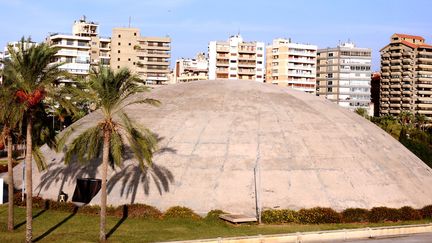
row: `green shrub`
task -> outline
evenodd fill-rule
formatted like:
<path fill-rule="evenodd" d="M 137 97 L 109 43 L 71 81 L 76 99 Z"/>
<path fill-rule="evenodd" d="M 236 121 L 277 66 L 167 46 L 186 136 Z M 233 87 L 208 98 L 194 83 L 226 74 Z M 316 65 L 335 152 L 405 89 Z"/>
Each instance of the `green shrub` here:
<path fill-rule="evenodd" d="M 427 219 L 431 219 L 432 217 L 432 205 L 428 205 L 426 206 L 421 209 L 420 208 L 420 213 L 422 217 L 422 218 Z"/>
<path fill-rule="evenodd" d="M 399 210 L 397 209 L 385 207 L 375 207 L 371 209 L 369 215 L 369 222 L 373 222 L 374 223 L 378 222 L 391 221 L 395 222 L 400 220 L 401 219 Z"/>
<path fill-rule="evenodd" d="M 218 217 L 223 214 L 225 214 L 227 213 L 221 210 L 215 209 L 216 210 L 212 210 L 208 212 L 205 218 L 205 220 L 217 220 L 221 219 Z"/>
<path fill-rule="evenodd" d="M 52 200 L 46 200 L 47 204 L 47 208 L 50 209 L 59 211 L 70 212 L 75 212 L 73 211 L 77 209 L 77 206 L 71 202 L 60 202 Z"/>
<path fill-rule="evenodd" d="M 162 216 L 162 212 L 156 208 L 155 207 L 143 204 L 132 204 L 130 205 L 125 205 L 117 207 L 116 210 L 115 215 L 117 216 L 124 217 L 126 213 L 128 217 L 137 218 L 141 218 L 160 219 Z"/>
<path fill-rule="evenodd" d="M 275 210 L 271 209 L 270 210 L 266 210 L 262 212 L 261 216 L 262 222 L 267 223 L 274 223 L 278 224 L 285 223 L 290 223 L 297 222 L 298 220 L 298 214 L 296 211 L 287 209 L 279 209 Z"/>
<path fill-rule="evenodd" d="M 183 218 L 196 219 L 200 219 L 201 217 L 190 209 L 186 207 L 176 206 L 170 208 L 163 214 L 163 218 Z"/>
<path fill-rule="evenodd" d="M 333 223 L 340 223 L 341 221 L 341 215 L 337 212 L 334 210 L 330 208 L 314 207 L 315 208 L 305 209 L 301 209 L 298 213 L 298 218 L 300 223 L 307 224 L 314 224 Z"/>
<path fill-rule="evenodd" d="M 79 208 L 79 212 L 84 214 L 91 215 L 99 215 L 100 213 L 100 206 L 96 205 L 86 205 Z M 112 216 L 114 215 L 108 213 L 109 212 L 108 208 L 110 207 L 107 207 L 107 211 L 107 215 Z"/>
<path fill-rule="evenodd" d="M 399 212 L 400 220 L 406 220 L 404 221 L 413 220 L 420 220 L 422 217 L 419 211 L 411 207 L 406 206 L 404 207 L 403 207 L 398 210 Z"/>
<path fill-rule="evenodd" d="M 369 210 L 360 208 L 348 208 L 341 212 L 342 217 L 342 221 L 346 223 L 363 222 L 368 222 Z"/>

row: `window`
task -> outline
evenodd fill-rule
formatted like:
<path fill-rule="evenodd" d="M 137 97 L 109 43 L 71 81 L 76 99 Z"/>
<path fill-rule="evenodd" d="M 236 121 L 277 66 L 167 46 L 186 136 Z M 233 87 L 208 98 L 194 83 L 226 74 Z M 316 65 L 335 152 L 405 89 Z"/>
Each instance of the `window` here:
<path fill-rule="evenodd" d="M 121 44 L 122 43 L 118 42 L 118 46 L 121 46 Z"/>
<path fill-rule="evenodd" d="M 72 40 L 67 40 L 67 45 L 74 45 L 74 41 Z"/>
<path fill-rule="evenodd" d="M 129 46 L 131 46 L 131 43 L 128 43 Z"/>
<path fill-rule="evenodd" d="M 122 51 L 118 50 L 118 54 L 119 53 Z"/>
<path fill-rule="evenodd" d="M 119 33 L 118 38 L 121 38 L 121 35 Z"/>
<path fill-rule="evenodd" d="M 236 74 L 230 74 L 230 77 L 236 77 Z"/>
<path fill-rule="evenodd" d="M 128 57 L 128 61 L 131 61 L 130 57 L 129 59 Z"/>
<path fill-rule="evenodd" d="M 120 58 L 118 58 L 118 61 L 120 61 Z"/>
<path fill-rule="evenodd" d="M 257 64 L 262 64 L 262 61 L 258 61 Z"/>
<path fill-rule="evenodd" d="M 134 36 L 137 36 L 137 33 L 135 31 Z"/>
<path fill-rule="evenodd" d="M 333 73 L 329 73 L 327 77 L 329 78 L 333 78 Z"/>
<path fill-rule="evenodd" d="M 330 57 L 333 57 L 333 53 L 328 53 L 329 58 Z"/>
<path fill-rule="evenodd" d="M 238 61 L 234 60 L 230 60 L 231 63 L 236 63 Z"/>
<path fill-rule="evenodd" d="M 120 66 L 117 66 L 117 69 L 120 69 Z"/>

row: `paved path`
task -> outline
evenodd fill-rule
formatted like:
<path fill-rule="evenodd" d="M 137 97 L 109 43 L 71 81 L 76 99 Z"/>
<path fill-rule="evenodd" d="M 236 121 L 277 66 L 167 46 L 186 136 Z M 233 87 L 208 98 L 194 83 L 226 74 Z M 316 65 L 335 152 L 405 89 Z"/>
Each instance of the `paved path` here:
<path fill-rule="evenodd" d="M 342 242 L 355 243 L 431 243 L 432 241 L 432 233 L 426 233 L 422 234 L 417 234 L 405 236 L 400 236 L 390 237 L 375 239 L 358 240 L 348 241 L 344 241 Z"/>

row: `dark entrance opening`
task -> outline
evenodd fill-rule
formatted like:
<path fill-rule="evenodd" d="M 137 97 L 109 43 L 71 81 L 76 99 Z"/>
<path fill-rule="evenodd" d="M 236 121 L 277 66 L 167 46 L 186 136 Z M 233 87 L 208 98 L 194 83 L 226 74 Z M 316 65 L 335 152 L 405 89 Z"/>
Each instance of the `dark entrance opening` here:
<path fill-rule="evenodd" d="M 83 203 L 88 204 L 92 199 L 99 191 L 101 187 L 101 179 L 89 178 L 78 178 L 77 181 L 75 190 L 72 199 L 73 202 L 79 202 Z"/>

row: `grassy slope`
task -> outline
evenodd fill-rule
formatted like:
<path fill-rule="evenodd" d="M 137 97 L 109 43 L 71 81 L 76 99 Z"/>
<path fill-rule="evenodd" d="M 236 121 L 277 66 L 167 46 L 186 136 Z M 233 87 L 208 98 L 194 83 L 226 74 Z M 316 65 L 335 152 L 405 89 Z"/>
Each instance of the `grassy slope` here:
<path fill-rule="evenodd" d="M 263 234 L 292 233 L 290 232 L 342 229 L 379 226 L 421 223 L 428 223 L 431 221 L 423 221 L 396 223 L 370 224 L 338 224 L 316 225 L 265 225 L 261 226 L 255 225 L 247 225 L 235 226 L 220 222 L 184 220 L 179 219 L 175 220 L 149 220 L 128 218 L 119 226 L 109 238 L 109 242 L 147 242 L 177 240 L 239 236 Z M 34 239 L 40 239 L 40 242 L 51 242 L 55 241 L 68 242 L 96 242 L 98 238 L 99 217 L 80 214 L 74 214 L 49 210 L 45 211 L 38 209 L 34 209 Z M 0 242 L 23 242 L 25 233 L 25 208 L 16 208 L 15 224 L 20 226 L 12 233 L 6 232 L 7 210 L 7 206 L 0 206 Z M 112 230 L 121 219 L 114 217 L 108 217 L 107 222 L 107 231 Z"/>

